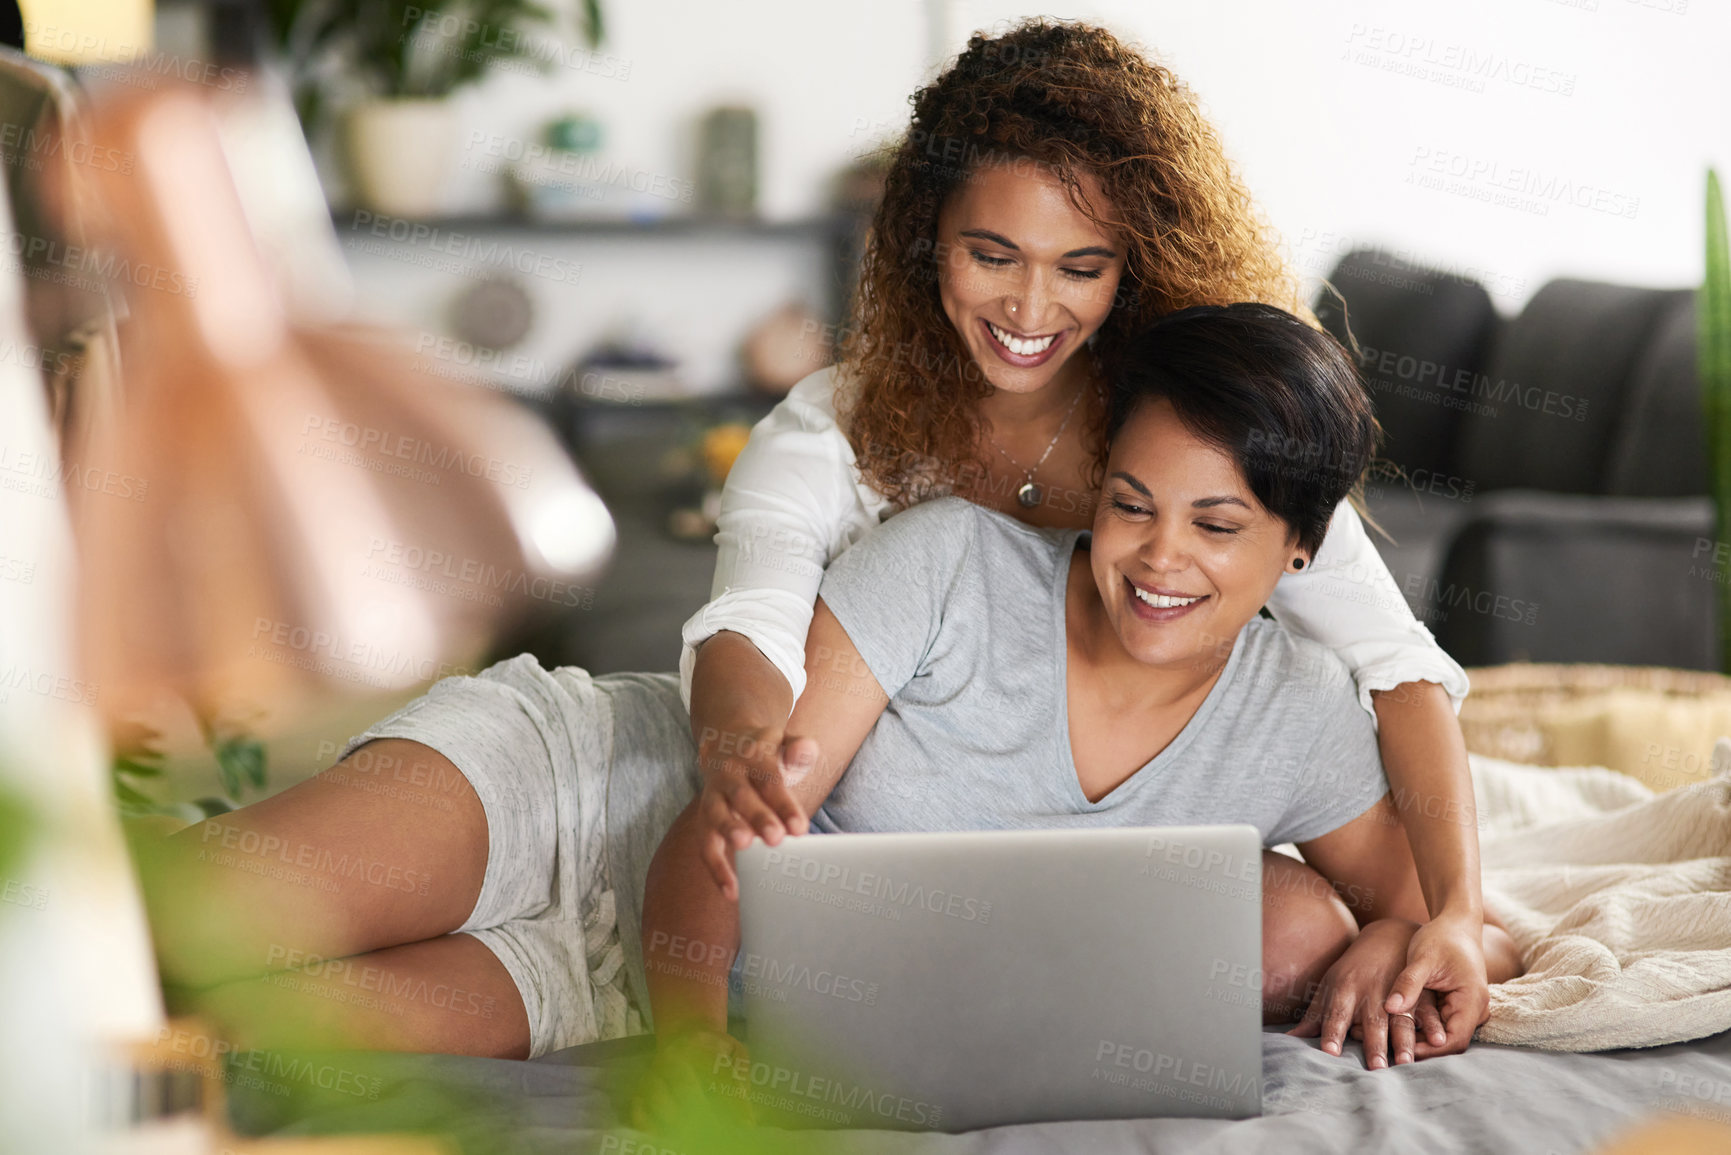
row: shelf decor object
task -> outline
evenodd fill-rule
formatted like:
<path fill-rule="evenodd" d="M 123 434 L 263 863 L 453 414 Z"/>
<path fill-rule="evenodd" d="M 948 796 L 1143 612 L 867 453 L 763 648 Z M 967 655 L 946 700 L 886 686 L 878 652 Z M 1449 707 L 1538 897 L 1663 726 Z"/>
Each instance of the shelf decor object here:
<path fill-rule="evenodd" d="M 562 46 L 552 9 L 533 0 L 433 0 L 415 5 L 397 0 L 340 3 L 335 0 L 268 0 L 264 7 L 276 47 L 290 77 L 298 111 L 309 136 L 324 114 L 324 93 L 342 84 L 358 84 L 366 94 L 350 107 L 342 129 L 354 201 L 381 214 L 419 219 L 437 215 L 457 147 L 457 124 L 447 97 L 501 64 L 540 73 L 558 56 Z M 600 0 L 582 0 L 579 32 L 590 50 L 601 42 L 602 22 Z"/>
<path fill-rule="evenodd" d="M 726 216 L 749 217 L 757 211 L 757 116 L 753 109 L 745 107 L 718 107 L 703 118 L 699 128 L 697 199 L 699 211 Z"/>

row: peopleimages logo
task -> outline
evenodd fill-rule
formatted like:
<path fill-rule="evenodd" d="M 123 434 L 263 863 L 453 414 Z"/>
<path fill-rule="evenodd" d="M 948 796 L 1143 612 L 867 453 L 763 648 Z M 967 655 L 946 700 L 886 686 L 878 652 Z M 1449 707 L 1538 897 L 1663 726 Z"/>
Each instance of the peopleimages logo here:
<path fill-rule="evenodd" d="M 1222 1067 L 1183 1058 L 1122 1042 L 1102 1039 L 1098 1044 L 1094 1062 L 1167 1078 L 1179 1082 L 1237 1095 L 1255 1088 L 1257 1080 L 1250 1075 L 1230 1071 Z"/>
<path fill-rule="evenodd" d="M 1426 187 L 1470 195 L 1506 193 L 1515 198 L 1508 203 L 1545 216 L 1553 203 L 1633 220 L 1639 212 L 1640 198 L 1559 173 L 1547 172 L 1530 166 L 1505 164 L 1502 160 L 1419 145 L 1409 163 L 1415 171 L 1408 174 L 1408 182 Z"/>
<path fill-rule="evenodd" d="M 9 701 L 11 690 L 19 690 L 62 701 L 90 706 L 96 705 L 98 697 L 98 686 L 70 676 L 34 669 L 22 663 L 15 662 L 0 669 L 0 702 Z"/>
<path fill-rule="evenodd" d="M 1091 1076 L 1093 1080 L 1216 1108 L 1228 1108 L 1259 1087 L 1259 1077 L 1117 1041 L 1101 1039 L 1098 1044 Z"/>
<path fill-rule="evenodd" d="M 864 896 L 896 906 L 919 909 L 984 924 L 990 920 L 992 902 L 906 881 L 897 882 L 886 875 L 845 867 L 779 851 L 770 851 L 765 857 L 762 871 L 822 887 Z"/>
<path fill-rule="evenodd" d="M 1565 97 L 1572 96 L 1578 76 L 1489 49 L 1456 42 L 1438 41 L 1429 36 L 1373 25 L 1356 23 L 1351 26 L 1343 59 L 1385 71 L 1480 93 L 1485 92 L 1487 82 L 1498 82 Z"/>
<path fill-rule="evenodd" d="M 406 675 L 416 680 L 428 681 L 455 675 L 469 675 L 477 671 L 430 657 L 411 654 L 362 639 L 344 638 L 330 632 L 266 618 L 255 618 L 249 655 L 331 675 L 351 677 L 358 673 L 387 673 L 398 680 Z M 367 682 L 382 688 L 391 684 L 383 680 L 362 678 Z"/>
<path fill-rule="evenodd" d="M 437 444 L 415 436 L 344 421 L 336 417 L 308 414 L 303 423 L 303 454 L 312 446 L 314 439 L 366 454 L 395 458 L 414 465 L 486 479 L 504 486 L 526 489 L 533 479 L 533 467 L 514 463 L 478 453 L 466 453 L 457 447 Z"/>
<path fill-rule="evenodd" d="M 723 1054 L 716 1057 L 711 1074 L 737 1083 L 736 1095 L 749 1089 L 786 1098 L 778 1105 L 801 1114 L 817 1114 L 811 1108 L 821 1105 L 929 1127 L 940 1126 L 943 1113 L 941 1106 L 894 1093 L 876 1091 L 863 1085 L 829 1077 L 813 1075 L 763 1061 L 754 1061 Z M 850 1116 L 837 1116 L 834 1112 L 820 1116 L 838 1122 L 853 1122 Z"/>
<path fill-rule="evenodd" d="M 1488 402 L 1511 402 L 1525 409 L 1583 422 L 1588 412 L 1589 399 L 1521 384 L 1465 368 L 1455 367 L 1395 351 L 1361 346 L 1360 370 L 1368 376 L 1374 373 L 1382 375 L 1382 382 L 1374 378 L 1366 382 L 1374 392 L 1386 381 L 1395 378 L 1424 390 L 1458 394 Z M 1488 406 L 1481 406 L 1487 416 L 1495 416 L 1496 410 Z"/>
<path fill-rule="evenodd" d="M 824 969 L 815 970 L 807 964 L 782 962 L 753 952 L 744 952 L 741 973 L 741 987 L 749 987 L 754 983 L 784 989 L 803 989 L 811 993 L 869 1006 L 875 1005 L 880 989 L 878 984 Z"/>
<path fill-rule="evenodd" d="M 582 189 L 603 190 L 607 187 L 615 187 L 661 199 L 691 203 L 695 195 L 695 182 L 612 161 L 604 161 L 596 154 L 574 152 L 533 141 L 476 130 L 471 132 L 465 147 L 467 154 L 460 166 L 486 173 L 501 171 L 509 164 L 526 163 L 540 166 L 532 173 L 534 182 L 575 191 Z M 555 177 L 570 178 L 565 182 L 555 181 Z"/>
<path fill-rule="evenodd" d="M 383 861 L 342 854 L 308 843 L 294 843 L 275 835 L 266 835 L 232 826 L 207 825 L 201 841 L 208 844 L 214 837 L 222 851 L 238 851 L 240 855 L 255 859 L 272 858 L 284 865 L 423 896 L 429 893 L 430 873 L 406 869 Z M 234 855 L 212 854 L 202 848 L 197 859 L 221 866 L 237 865 Z"/>
<path fill-rule="evenodd" d="M 1464 608 L 1476 613 L 1497 619 L 1535 625 L 1538 608 L 1536 603 L 1450 583 L 1445 585 L 1435 578 L 1427 579 L 1423 574 L 1413 573 L 1408 576 L 1403 589 L 1409 598 L 1418 599 L 1437 607 Z"/>
<path fill-rule="evenodd" d="M 477 268 L 505 269 L 559 283 L 575 285 L 581 282 L 582 263 L 518 246 L 495 237 L 466 233 L 423 222 L 375 214 L 366 210 L 357 210 L 352 216 L 344 243 L 346 248 L 407 261 L 443 271 L 465 275 Z M 396 251 L 367 239 L 371 237 L 400 246 Z"/>

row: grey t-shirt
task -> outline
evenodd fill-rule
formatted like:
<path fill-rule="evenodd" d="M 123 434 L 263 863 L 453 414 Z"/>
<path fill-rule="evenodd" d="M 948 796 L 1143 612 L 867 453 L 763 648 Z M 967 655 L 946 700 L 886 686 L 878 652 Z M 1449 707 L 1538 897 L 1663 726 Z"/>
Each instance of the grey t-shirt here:
<path fill-rule="evenodd" d="M 1333 652 L 1266 619 L 1252 619 L 1238 635 L 1221 676 L 1185 728 L 1151 761 L 1096 803 L 1082 793 L 1070 749 L 1066 691 L 1065 592 L 1070 560 L 1083 531 L 1038 530 L 956 497 L 922 503 L 889 519 L 831 563 L 819 591 L 891 701 L 813 822 L 819 830 L 850 832 L 1245 823 L 1256 826 L 1267 846 L 1318 838 L 1364 812 L 1388 790 L 1371 718 L 1360 706 L 1350 672 Z"/>

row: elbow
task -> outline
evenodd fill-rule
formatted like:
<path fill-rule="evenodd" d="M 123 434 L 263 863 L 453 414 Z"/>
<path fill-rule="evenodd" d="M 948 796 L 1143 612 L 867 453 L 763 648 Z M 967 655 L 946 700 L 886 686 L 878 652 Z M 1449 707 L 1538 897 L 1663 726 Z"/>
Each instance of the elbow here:
<path fill-rule="evenodd" d="M 1263 852 L 1262 895 L 1262 993 L 1265 1024 L 1284 1023 L 1296 1018 L 1317 991 L 1327 971 L 1353 941 L 1359 930 L 1345 897 L 1312 867 L 1267 849 Z"/>

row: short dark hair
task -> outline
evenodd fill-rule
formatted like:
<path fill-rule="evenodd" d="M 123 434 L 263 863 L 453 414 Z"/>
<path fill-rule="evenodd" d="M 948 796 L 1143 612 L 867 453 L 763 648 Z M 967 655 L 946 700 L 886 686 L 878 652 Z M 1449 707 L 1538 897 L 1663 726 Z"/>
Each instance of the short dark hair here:
<path fill-rule="evenodd" d="M 1266 303 L 1194 306 L 1164 314 L 1131 338 L 1113 370 L 1106 439 L 1113 444 L 1131 415 L 1144 404 L 1162 397 L 1170 401 L 1183 424 L 1195 435 L 1232 456 L 1260 504 L 1297 532 L 1300 547 L 1315 555 L 1337 506 L 1354 490 L 1373 457 L 1380 431 L 1367 393 L 1352 358 L 1333 337 Z"/>

